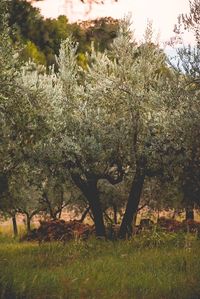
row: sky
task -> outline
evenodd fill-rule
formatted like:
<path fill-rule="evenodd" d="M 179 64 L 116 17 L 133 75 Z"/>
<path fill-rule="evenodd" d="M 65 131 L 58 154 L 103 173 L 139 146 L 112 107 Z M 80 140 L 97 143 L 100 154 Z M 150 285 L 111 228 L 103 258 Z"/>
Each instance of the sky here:
<path fill-rule="evenodd" d="M 114 2 L 113 0 L 107 0 L 105 5 L 100 5 L 94 4 L 91 11 L 88 13 L 88 5 L 80 3 L 80 0 L 71 0 L 72 6 L 69 1 L 67 5 L 65 0 L 45 0 L 36 4 L 41 9 L 41 13 L 46 17 L 56 17 L 61 14 L 66 14 L 70 22 L 81 20 L 92 19 L 99 17 L 111 16 L 115 18 L 121 18 L 128 13 L 132 14 L 134 32 L 136 39 L 141 40 L 143 36 L 146 26 L 148 20 L 152 21 L 156 39 L 161 43 L 169 41 L 174 35 L 173 30 L 174 26 L 177 22 L 177 18 L 180 13 L 187 13 L 189 10 L 189 0 L 118 0 L 118 2 Z M 185 39 L 186 42 L 192 42 L 192 37 L 190 34 L 186 34 Z"/>

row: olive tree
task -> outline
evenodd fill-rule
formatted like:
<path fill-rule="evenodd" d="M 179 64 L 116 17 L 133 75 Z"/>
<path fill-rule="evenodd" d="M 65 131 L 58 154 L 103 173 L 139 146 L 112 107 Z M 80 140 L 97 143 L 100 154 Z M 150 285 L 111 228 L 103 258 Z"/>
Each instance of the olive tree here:
<path fill-rule="evenodd" d="M 200 126 L 199 128 L 200 118 L 199 120 L 200 104 L 199 88 L 200 78 L 200 61 L 199 57 L 200 51 L 200 0 L 194 0 L 189 2 L 190 11 L 186 14 L 181 14 L 178 19 L 178 22 L 175 27 L 175 31 L 180 37 L 185 31 L 189 31 L 193 33 L 195 38 L 195 43 L 192 45 L 181 45 L 181 47 L 177 49 L 177 63 L 173 63 L 173 67 L 182 79 L 182 89 L 179 89 L 180 97 L 182 100 L 182 108 L 181 106 L 182 116 L 179 122 L 179 134 L 182 138 L 178 140 L 182 145 L 184 154 L 182 160 L 182 166 L 177 176 L 180 189 L 183 195 L 183 203 L 186 209 L 186 219 L 194 218 L 194 214 L 193 209 L 195 204 L 199 207 L 200 189 L 199 179 L 200 175 L 200 151 L 199 134 Z"/>
<path fill-rule="evenodd" d="M 173 142 L 174 134 L 170 128 L 176 119 L 171 117 L 177 104 L 178 95 L 175 90 L 178 85 L 178 80 L 174 72 L 167 67 L 165 54 L 158 47 L 151 42 L 151 28 L 147 27 L 146 38 L 143 44 L 139 45 L 135 42 L 130 27 L 130 21 L 126 19 L 121 22 L 121 24 L 119 36 L 114 40 L 111 51 L 101 55 L 98 53 L 93 52 L 92 60 L 93 62 L 88 72 L 87 79 L 89 83 L 87 86 L 88 92 L 91 96 L 94 106 L 98 107 L 100 113 L 104 114 L 104 121 L 108 127 L 112 127 L 113 138 L 116 138 L 116 127 L 118 131 L 119 144 L 117 150 L 117 155 L 122 162 L 123 168 L 128 170 L 127 174 L 132 178 L 127 204 L 120 230 L 120 237 L 123 238 L 131 231 L 134 214 L 137 212 L 143 188 L 145 182 L 145 178 L 163 175 L 165 166 L 168 162 L 169 158 L 170 147 L 173 146 L 175 153 L 176 147 Z"/>
<path fill-rule="evenodd" d="M 57 135 L 58 140 L 57 145 L 60 149 L 61 153 L 61 159 L 69 172 L 72 180 L 77 187 L 81 190 L 88 202 L 93 215 L 97 236 L 101 237 L 105 237 L 105 230 L 103 216 L 98 187 L 98 181 L 102 179 L 108 180 L 111 184 L 115 184 L 122 180 L 123 175 L 123 171 L 120 159 L 116 154 L 119 143 L 119 139 L 117 134 L 113 134 L 113 128 L 107 123 L 105 123 L 105 119 L 99 110 L 100 106 L 94 106 L 94 100 L 87 88 L 88 82 L 85 73 L 78 68 L 76 57 L 76 46 L 69 39 L 62 44 L 58 61 L 60 67 L 58 76 L 62 84 L 63 96 L 63 117 L 59 119 L 62 123 L 63 128 L 60 135 Z"/>
<path fill-rule="evenodd" d="M 40 158 L 40 153 L 45 146 L 45 140 L 48 140 L 52 131 L 51 125 L 53 118 L 58 116 L 53 108 L 51 96 L 56 89 L 54 81 L 55 75 L 45 75 L 46 70 L 36 66 L 32 62 L 23 67 L 18 54 L 22 49 L 16 49 L 12 43 L 9 36 L 9 28 L 7 22 L 7 9 L 8 1 L 1 0 L 0 5 L 0 90 L 0 201 L 0 205 L 4 211 L 6 207 L 12 209 L 12 214 L 15 218 L 17 203 L 15 191 L 11 187 L 11 183 L 14 179 L 14 175 L 23 168 L 24 163 L 28 164 L 29 169 L 34 169 L 36 162 Z M 22 180 L 18 192 L 17 199 L 25 196 L 18 196 L 20 192 L 24 193 L 23 188 L 27 188 L 26 182 Z M 28 206 L 30 203 L 27 195 L 26 202 Z M 32 80 L 28 81 L 30 72 Z M 38 79 L 40 75 L 43 80 Z M 59 93 L 57 93 L 57 98 L 59 97 Z M 35 186 L 29 186 L 31 189 Z"/>

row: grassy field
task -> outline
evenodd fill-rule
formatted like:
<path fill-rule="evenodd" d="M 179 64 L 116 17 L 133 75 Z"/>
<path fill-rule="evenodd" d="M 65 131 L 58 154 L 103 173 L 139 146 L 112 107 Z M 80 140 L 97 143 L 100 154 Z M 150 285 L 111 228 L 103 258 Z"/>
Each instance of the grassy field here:
<path fill-rule="evenodd" d="M 116 242 L 92 240 L 86 242 L 78 241 L 74 241 L 64 245 L 61 243 L 52 243 L 39 245 L 36 243 L 21 243 L 1 235 L 0 240 L 0 299 L 6 299 L 25 298 L 32 299 L 51 299 L 55 298 L 60 299 L 71 299 L 76 298 L 87 299 L 92 298 L 96 299 L 111 298 L 119 299 L 123 298 L 152 299 L 200 299 L 200 243 L 195 236 L 180 234 L 169 234 L 153 232 L 152 234 L 147 234 L 143 236 L 139 236 L 130 241 L 116 241 Z"/>

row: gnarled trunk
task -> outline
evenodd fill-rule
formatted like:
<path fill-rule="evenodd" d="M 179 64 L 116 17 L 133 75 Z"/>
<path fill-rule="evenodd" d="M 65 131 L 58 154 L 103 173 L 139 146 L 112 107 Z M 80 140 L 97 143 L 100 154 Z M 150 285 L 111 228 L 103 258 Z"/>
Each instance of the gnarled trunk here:
<path fill-rule="evenodd" d="M 94 179 L 94 181 L 89 181 L 88 183 L 88 187 L 85 195 L 89 203 L 94 219 L 95 229 L 97 238 L 98 237 L 105 237 L 106 233 L 105 232 L 105 227 L 103 219 L 103 214 L 101 205 L 99 197 L 99 193 L 97 187 L 97 183 Z"/>
<path fill-rule="evenodd" d="M 101 205 L 99 197 L 99 194 L 97 186 L 97 180 L 92 178 L 85 180 L 83 180 L 80 176 L 76 175 L 72 175 L 72 178 L 77 187 L 82 191 L 88 202 L 89 203 L 90 209 L 93 215 L 95 227 L 96 235 L 98 237 L 103 238 L 106 236 L 105 227 L 103 219 L 103 214 Z"/>
<path fill-rule="evenodd" d="M 144 183 L 145 175 L 143 170 L 139 167 L 137 167 L 136 172 L 134 177 L 129 195 L 128 201 L 126 207 L 125 213 L 120 227 L 119 236 L 121 239 L 125 239 L 128 235 L 129 238 L 132 234 L 132 225 L 134 216 L 137 212 L 143 187 Z"/>

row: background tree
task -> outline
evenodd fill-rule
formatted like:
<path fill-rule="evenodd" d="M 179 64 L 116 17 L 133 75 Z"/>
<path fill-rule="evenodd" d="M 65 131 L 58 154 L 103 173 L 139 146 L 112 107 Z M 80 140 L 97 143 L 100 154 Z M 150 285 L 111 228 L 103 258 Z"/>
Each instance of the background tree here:
<path fill-rule="evenodd" d="M 6 200 L 3 205 L 2 209 L 5 213 L 10 214 L 13 218 L 17 214 L 21 214 L 26 216 L 26 226 L 28 234 L 31 230 L 31 221 L 33 217 L 39 213 L 44 210 L 44 206 L 42 206 L 40 202 L 41 194 L 40 190 L 37 187 L 36 183 L 34 183 L 35 177 L 39 175 L 38 170 L 30 169 L 29 165 L 25 164 L 26 163 L 21 164 L 21 165 L 15 169 L 9 179 L 9 187 Z M 15 228 L 14 231 L 15 233 Z"/>
<path fill-rule="evenodd" d="M 118 21 L 111 18 L 102 18 L 97 20 L 86 22 L 70 24 L 66 16 L 62 15 L 55 19 L 49 19 L 51 18 L 44 19 L 37 8 L 33 7 L 30 3 L 24 0 L 11 0 L 9 7 L 9 24 L 13 29 L 11 37 L 14 42 L 22 43 L 24 45 L 24 49 L 21 55 L 23 59 L 27 60 L 30 58 L 39 63 L 49 66 L 56 63 L 55 56 L 59 54 L 59 50 L 61 41 L 66 39 L 71 33 L 74 38 L 79 44 L 77 50 L 79 54 L 78 59 L 81 65 L 86 66 L 85 55 L 86 51 L 90 50 L 91 42 L 94 41 L 94 46 L 102 51 L 106 48 L 108 48 L 112 40 L 116 37 L 116 33 L 118 28 Z"/>
<path fill-rule="evenodd" d="M 180 133 L 182 137 L 182 143 L 184 150 L 184 158 L 182 162 L 182 170 L 179 175 L 181 188 L 183 195 L 183 203 L 186 209 L 186 219 L 194 218 L 194 214 L 193 209 L 195 204 L 199 205 L 200 186 L 199 183 L 200 156 L 199 149 L 200 145 L 198 136 L 199 134 L 199 112 L 200 106 L 199 89 L 200 67 L 199 53 L 200 49 L 200 1 L 196 0 L 190 2 L 190 12 L 187 14 L 181 14 L 178 19 L 178 23 L 175 27 L 175 32 L 179 35 L 183 34 L 185 30 L 192 32 L 195 36 L 196 44 L 193 46 L 183 46 L 177 50 L 177 57 L 178 63 L 174 66 L 176 70 L 180 75 L 184 81 L 184 95 L 182 95 L 184 105 L 183 110 L 184 112 L 181 121 L 180 128 L 185 128 Z"/>
<path fill-rule="evenodd" d="M 54 220 L 56 219 L 60 219 L 64 208 L 73 206 L 77 196 L 75 188 L 72 187 L 72 183 L 70 182 L 68 177 L 62 172 L 55 169 L 55 165 L 52 165 L 47 171 L 47 165 L 44 165 L 43 170 L 43 179 L 40 187 L 42 193 L 41 202 L 47 214 L 50 218 Z"/>
<path fill-rule="evenodd" d="M 1 206 L 5 207 L 10 205 L 10 209 L 17 206 L 13 203 L 9 204 L 9 200 L 15 202 L 15 194 L 9 194 L 10 183 L 14 173 L 19 169 L 24 162 L 33 163 L 36 154 L 36 150 L 45 144 L 45 140 L 50 130 L 49 121 L 52 117 L 52 109 L 49 93 L 46 98 L 41 86 L 45 86 L 47 95 L 48 87 L 45 74 L 42 82 L 38 80 L 38 74 L 44 74 L 44 69 L 41 68 L 34 72 L 34 68 L 37 69 L 36 65 L 30 64 L 23 68 L 22 67 L 17 50 L 13 46 L 10 35 L 7 19 L 7 6 L 8 2 L 2 0 L 0 7 L 1 18 L 0 23 L 1 28 L 0 51 L 0 65 L 1 63 L 0 79 L 1 88 L 0 95 L 0 110 L 1 116 L 0 120 L 1 124 L 0 131 L 0 157 L 1 199 Z M 53 95 L 53 91 L 56 90 L 54 82 L 55 78 L 50 75 L 51 80 L 48 80 L 49 84 L 49 89 L 54 83 L 54 89 L 51 89 L 50 94 Z M 31 78 L 27 76 L 30 72 L 34 81 L 27 81 Z"/>

